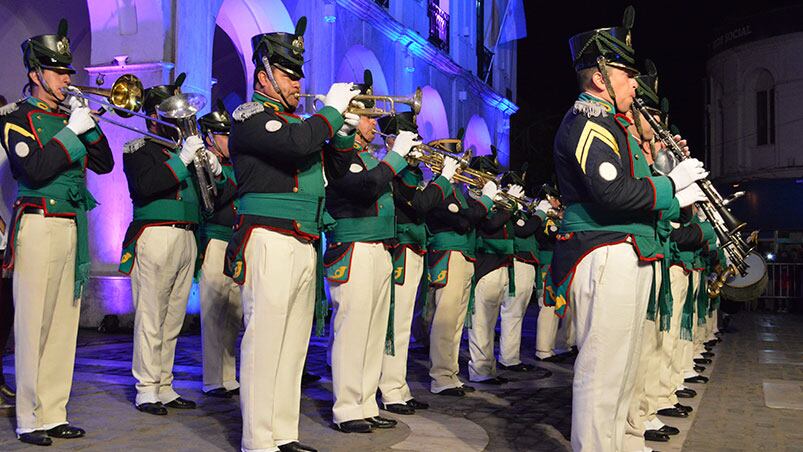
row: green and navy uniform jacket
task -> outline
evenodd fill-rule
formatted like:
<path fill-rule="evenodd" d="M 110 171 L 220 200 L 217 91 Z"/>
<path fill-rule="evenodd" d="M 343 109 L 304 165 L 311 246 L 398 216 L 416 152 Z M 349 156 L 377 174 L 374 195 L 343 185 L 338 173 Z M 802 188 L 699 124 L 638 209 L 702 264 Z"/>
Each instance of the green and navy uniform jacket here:
<path fill-rule="evenodd" d="M 8 244 L 2 268 L 7 271 L 13 270 L 15 242 L 22 215 L 26 213 L 40 214 L 49 217 L 72 218 L 76 221 L 77 237 L 75 276 L 75 298 L 80 297 L 84 286 L 89 279 L 90 263 L 88 240 L 87 212 L 98 204 L 86 187 L 86 171 L 90 170 L 98 174 L 105 174 L 112 171 L 114 162 L 108 141 L 98 126 L 78 136 L 66 127 L 69 117 L 52 109 L 45 102 L 33 97 L 29 97 L 0 108 L 0 122 L 1 142 L 8 155 L 12 174 L 18 184 L 17 198 L 14 204 L 14 224 L 10 232 Z"/>
<path fill-rule="evenodd" d="M 419 167 L 407 166 L 393 181 L 393 191 L 396 221 L 396 238 L 393 243 L 394 283 L 401 285 L 405 283 L 407 249 L 421 256 L 425 256 L 428 236 L 425 220 L 428 213 L 453 193 L 453 186 L 445 177 L 438 175 L 427 184 L 423 186 L 423 174 Z"/>
<path fill-rule="evenodd" d="M 149 226 L 174 226 L 196 231 L 201 219 L 201 212 L 197 185 L 192 164 L 188 166 L 182 162 L 177 152 L 147 138 L 140 138 L 129 142 L 124 146 L 123 165 L 133 206 L 133 217 L 124 237 L 122 254 L 119 269 L 123 274 L 130 274 L 136 259 L 136 245 L 140 236 Z M 216 184 L 222 192 L 226 187 L 225 179 L 220 179 Z"/>
<path fill-rule="evenodd" d="M 396 224 L 394 198 L 392 191 L 392 180 L 407 167 L 407 161 L 397 153 L 388 152 L 381 161 L 375 158 L 371 152 L 355 143 L 353 148 L 336 150 L 347 156 L 348 168 L 340 177 L 331 179 L 326 189 L 326 210 L 336 223 L 326 232 L 327 246 L 324 258 L 327 281 L 335 283 L 347 283 L 350 278 L 352 255 L 355 242 L 384 243 L 389 249 L 396 234 Z"/>
<path fill-rule="evenodd" d="M 448 265 L 453 251 L 458 252 L 470 262 L 476 262 L 476 226 L 490 213 L 494 202 L 488 197 L 484 195 L 478 200 L 471 198 L 460 189 L 454 189 L 452 193 L 430 211 L 426 218 L 427 227 L 431 235 L 427 246 L 428 254 L 428 277 L 430 286 L 437 288 L 442 287 L 448 284 Z"/>
<path fill-rule="evenodd" d="M 239 284 L 244 284 L 247 265 L 244 252 L 253 229 L 267 229 L 317 246 L 324 226 L 324 202 L 325 196 L 324 161 L 325 155 L 327 175 L 340 171 L 337 164 L 343 154 L 333 148 L 352 150 L 354 135 L 333 139 L 344 122 L 344 118 L 336 109 L 326 106 L 310 117 L 305 119 L 286 111 L 283 105 L 259 92 L 254 92 L 251 102 L 240 105 L 232 114 L 232 125 L 229 141 L 229 149 L 237 184 L 238 215 L 233 235 L 227 248 L 224 273 Z M 316 311 L 316 333 L 322 334 L 327 309 L 322 282 L 322 270 L 319 265 Z M 327 144 L 332 139 L 333 147 Z"/>
<path fill-rule="evenodd" d="M 203 262 L 203 256 L 210 239 L 216 239 L 228 243 L 233 235 L 233 227 L 237 221 L 237 185 L 233 167 L 229 159 L 221 160 L 223 183 L 218 185 L 218 193 L 214 200 L 214 211 L 207 217 L 203 218 L 199 235 L 199 262 Z"/>
<path fill-rule="evenodd" d="M 547 276 L 546 304 L 555 306 L 557 316 L 564 316 L 569 289 L 576 265 L 594 249 L 630 241 L 640 260 L 655 261 L 664 257 L 656 228 L 658 212 L 672 207 L 674 198 L 674 184 L 667 176 L 652 176 L 647 162 L 638 143 L 627 129 L 632 123 L 625 115 L 617 113 L 610 102 L 583 93 L 564 117 L 556 136 L 554 146 L 554 161 L 565 211 L 550 270 Z"/>
<path fill-rule="evenodd" d="M 507 209 L 495 207 L 478 224 L 476 230 L 476 260 L 474 266 L 474 281 L 478 282 L 486 275 L 500 268 L 507 268 L 509 272 L 509 290 L 515 295 L 514 277 L 512 273 L 515 250 L 515 236 L 514 225 L 512 221 L 513 212 Z"/>
<path fill-rule="evenodd" d="M 523 210 L 518 210 L 513 217 L 513 227 L 515 235 L 514 242 L 514 259 L 521 262 L 535 266 L 536 272 L 535 283 L 535 287 L 539 288 L 542 286 L 540 274 L 538 270 L 540 265 L 540 250 L 537 236 L 539 231 L 543 229 L 543 223 L 546 216 L 545 212 L 538 211 L 532 214 L 525 213 Z"/>

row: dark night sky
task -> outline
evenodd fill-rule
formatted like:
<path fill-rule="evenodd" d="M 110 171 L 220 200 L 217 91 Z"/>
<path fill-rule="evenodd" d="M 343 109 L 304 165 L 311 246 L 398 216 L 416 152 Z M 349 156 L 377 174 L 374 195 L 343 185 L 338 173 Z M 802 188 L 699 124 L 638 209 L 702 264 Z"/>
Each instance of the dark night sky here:
<path fill-rule="evenodd" d="M 800 2 L 793 1 L 756 2 L 737 5 L 735 1 L 598 1 L 561 1 L 549 2 L 525 0 L 528 36 L 518 42 L 518 99 L 519 111 L 511 120 L 511 134 L 512 168 L 517 169 L 525 160 L 529 160 L 528 184 L 539 184 L 549 181 L 553 173 L 551 154 L 554 134 L 564 114 L 574 101 L 578 91 L 568 48 L 569 36 L 592 29 L 620 25 L 625 6 L 632 4 L 637 8 L 632 42 L 639 60 L 649 58 L 655 62 L 659 75 L 659 94 L 669 98 L 671 120 L 689 140 L 693 154 L 702 159 L 704 77 L 710 37 L 730 19 L 741 17 L 775 7 Z"/>

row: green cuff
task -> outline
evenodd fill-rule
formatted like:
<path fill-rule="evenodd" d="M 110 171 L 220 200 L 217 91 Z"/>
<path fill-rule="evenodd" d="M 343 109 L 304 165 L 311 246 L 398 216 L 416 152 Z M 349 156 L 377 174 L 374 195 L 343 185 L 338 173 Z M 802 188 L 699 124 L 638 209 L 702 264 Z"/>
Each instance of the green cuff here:
<path fill-rule="evenodd" d="M 386 154 L 382 161 L 382 162 L 386 164 L 393 170 L 394 174 L 397 174 L 405 168 L 407 167 L 408 163 L 406 159 L 395 152 L 389 150 Z"/>
<path fill-rule="evenodd" d="M 173 172 L 176 178 L 179 182 L 185 180 L 191 175 L 187 167 L 182 161 L 178 155 L 175 155 L 165 162 L 165 163 Z"/>
<path fill-rule="evenodd" d="M 453 192 L 453 187 L 449 180 L 442 176 L 443 175 L 439 175 L 431 181 L 436 185 L 442 189 L 444 199 L 450 196 Z"/>
<path fill-rule="evenodd" d="M 547 217 L 547 213 L 543 211 L 539 210 L 538 209 L 535 213 L 535 215 L 539 217 L 542 221 L 545 221 Z"/>
<path fill-rule="evenodd" d="M 679 201 L 673 197 L 670 207 L 661 212 L 661 219 L 668 221 L 675 221 L 679 219 L 681 211 L 680 210 Z"/>
<path fill-rule="evenodd" d="M 64 127 L 52 138 L 60 143 L 68 155 L 71 162 L 75 162 L 85 157 L 87 153 L 86 147 L 74 132 L 67 127 Z"/>
<path fill-rule="evenodd" d="M 220 175 L 215 177 L 215 183 L 218 188 L 224 187 L 229 178 L 228 177 L 226 173 L 226 171 L 222 171 Z"/>
<path fill-rule="evenodd" d="M 355 141 L 356 133 L 352 133 L 348 135 L 344 136 L 336 132 L 332 139 L 331 143 L 336 149 L 341 150 L 348 150 L 353 149 Z"/>
<path fill-rule="evenodd" d="M 666 176 L 653 176 L 646 178 L 651 181 L 655 189 L 653 206 L 652 210 L 654 211 L 670 209 L 674 195 L 674 191 L 672 181 Z"/>
<path fill-rule="evenodd" d="M 102 136 L 102 132 L 99 127 L 96 126 L 88 131 L 84 134 L 80 136 L 80 137 L 84 143 L 89 144 L 98 142 Z"/>
<path fill-rule="evenodd" d="M 706 221 L 699 224 L 701 230 L 703 235 L 703 241 L 706 241 L 716 243 L 716 234 L 714 229 L 710 222 Z"/>
<path fill-rule="evenodd" d="M 331 128 L 331 133 L 330 137 L 336 136 L 336 132 L 342 127 L 344 123 L 344 119 L 343 115 L 334 108 L 329 106 L 325 106 L 325 107 L 318 111 L 314 116 L 320 116 L 324 118 L 328 123 Z"/>
<path fill-rule="evenodd" d="M 481 203 L 490 211 L 494 204 L 493 200 L 489 197 L 487 195 L 483 195 L 477 200 Z"/>

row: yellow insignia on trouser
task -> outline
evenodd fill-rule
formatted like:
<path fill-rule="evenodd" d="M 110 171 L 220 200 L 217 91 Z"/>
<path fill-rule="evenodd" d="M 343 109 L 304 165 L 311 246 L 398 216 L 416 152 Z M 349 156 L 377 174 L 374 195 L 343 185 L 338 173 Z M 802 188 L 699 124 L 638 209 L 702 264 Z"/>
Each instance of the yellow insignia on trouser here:
<path fill-rule="evenodd" d="M 399 279 L 397 278 L 401 278 L 404 267 L 396 267 L 394 275 L 394 278 Z"/>
<path fill-rule="evenodd" d="M 337 279 L 339 279 L 343 277 L 347 269 L 347 266 L 342 266 L 337 268 L 333 274 L 332 278 Z"/>
<path fill-rule="evenodd" d="M 242 262 L 238 262 L 235 264 L 235 268 L 233 274 L 233 278 L 239 278 L 242 272 L 242 268 L 243 268 Z"/>
<path fill-rule="evenodd" d="M 591 121 L 587 121 L 578 141 L 575 153 L 576 158 L 581 167 L 582 171 L 586 174 L 586 163 L 588 156 L 588 152 L 594 140 L 598 139 L 611 148 L 618 156 L 620 155 L 617 143 L 612 134 L 602 126 Z"/>
<path fill-rule="evenodd" d="M 555 297 L 555 305 L 554 307 L 556 311 L 559 311 L 562 307 L 566 305 L 567 303 L 565 299 L 562 295 L 558 295 L 560 296 Z"/>
<path fill-rule="evenodd" d="M 439 282 L 445 280 L 447 275 L 447 270 L 442 270 L 438 275 L 436 281 L 434 282 Z"/>
<path fill-rule="evenodd" d="M 128 252 L 127 252 L 125 253 L 124 253 L 121 259 L 121 264 L 125 264 L 126 263 L 133 257 L 132 253 Z"/>

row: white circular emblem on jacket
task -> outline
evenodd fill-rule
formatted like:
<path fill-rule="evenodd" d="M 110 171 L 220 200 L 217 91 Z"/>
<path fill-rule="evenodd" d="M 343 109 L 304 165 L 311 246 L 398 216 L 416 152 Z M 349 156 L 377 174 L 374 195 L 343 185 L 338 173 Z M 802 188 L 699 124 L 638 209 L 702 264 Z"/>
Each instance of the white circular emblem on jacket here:
<path fill-rule="evenodd" d="M 349 169 L 351 173 L 358 173 L 362 171 L 363 171 L 363 167 L 360 165 L 356 163 L 352 163 Z"/>
<path fill-rule="evenodd" d="M 30 149 L 27 143 L 23 142 L 18 142 L 15 146 L 15 152 L 18 156 L 22 158 L 26 157 L 29 153 Z"/>
<path fill-rule="evenodd" d="M 548 227 L 551 232 L 555 232 L 559 229 L 556 226 L 552 225 Z"/>
<path fill-rule="evenodd" d="M 523 227 L 525 225 L 525 221 L 522 219 L 518 219 L 516 223 L 518 226 Z"/>
<path fill-rule="evenodd" d="M 612 181 L 618 176 L 618 172 L 616 168 L 612 163 L 608 162 L 604 162 L 598 167 L 599 174 L 601 178 L 607 181 Z"/>
<path fill-rule="evenodd" d="M 454 203 L 450 203 L 448 206 L 448 210 L 452 213 L 458 213 L 459 211 L 459 207 L 458 205 Z"/>
<path fill-rule="evenodd" d="M 282 125 L 281 121 L 277 120 L 271 120 L 267 122 L 266 121 L 265 128 L 268 132 L 275 132 L 279 130 L 282 126 Z"/>

